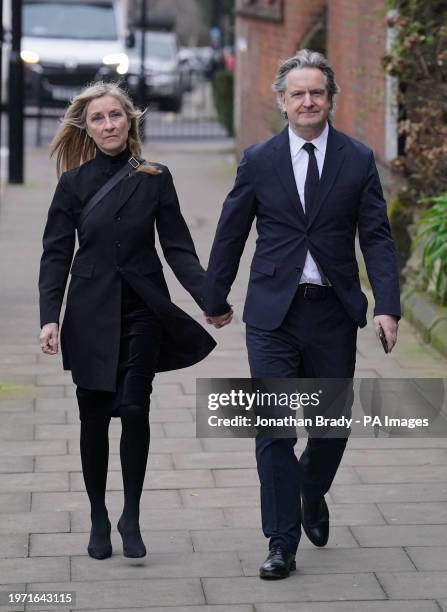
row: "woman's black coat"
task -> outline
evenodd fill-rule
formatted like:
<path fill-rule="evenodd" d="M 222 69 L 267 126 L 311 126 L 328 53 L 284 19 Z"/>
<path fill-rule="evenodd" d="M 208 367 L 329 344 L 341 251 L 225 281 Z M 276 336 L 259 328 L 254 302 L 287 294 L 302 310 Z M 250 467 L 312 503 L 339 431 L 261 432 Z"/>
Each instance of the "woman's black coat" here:
<path fill-rule="evenodd" d="M 69 271 L 71 276 L 64 319 L 61 330 L 61 345 L 64 369 L 71 370 L 74 382 L 83 388 L 115 391 L 120 342 L 121 310 L 121 278 L 125 279 L 153 311 L 157 313 L 163 325 L 164 334 L 157 372 L 187 367 L 203 359 L 215 346 L 214 340 L 200 325 L 171 302 L 161 263 L 155 248 L 155 223 L 165 258 L 179 280 L 201 307 L 201 292 L 204 272 L 198 260 L 188 228 L 181 214 L 175 189 L 169 169 L 160 165 L 161 174 L 153 175 L 141 171 L 125 178 L 91 211 L 79 228 L 79 213 L 92 195 L 84 185 L 95 185 L 94 192 L 101 186 L 95 178 L 107 156 L 98 155 L 95 159 L 62 175 L 49 210 L 43 241 L 43 252 L 39 279 L 41 324 L 58 322 Z M 78 233 L 79 247 L 73 260 L 76 229 Z"/>

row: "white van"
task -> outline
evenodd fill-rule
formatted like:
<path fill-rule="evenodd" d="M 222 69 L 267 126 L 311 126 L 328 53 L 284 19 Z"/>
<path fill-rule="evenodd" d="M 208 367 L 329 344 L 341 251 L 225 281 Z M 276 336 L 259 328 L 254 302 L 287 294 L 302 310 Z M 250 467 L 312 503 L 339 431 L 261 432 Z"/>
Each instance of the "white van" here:
<path fill-rule="evenodd" d="M 128 69 L 128 57 L 126 51 L 127 0 L 23 0 L 23 31 L 21 56 L 25 66 L 25 81 L 27 101 L 35 103 L 40 99 L 43 105 L 65 105 L 87 83 L 100 78 L 106 80 L 117 80 L 126 76 Z"/>

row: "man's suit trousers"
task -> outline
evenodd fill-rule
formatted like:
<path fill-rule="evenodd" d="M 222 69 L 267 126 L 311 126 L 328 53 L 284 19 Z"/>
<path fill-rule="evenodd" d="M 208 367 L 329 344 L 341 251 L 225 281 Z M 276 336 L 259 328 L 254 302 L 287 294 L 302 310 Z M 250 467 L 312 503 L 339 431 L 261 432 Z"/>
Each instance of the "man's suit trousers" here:
<path fill-rule="evenodd" d="M 252 378 L 352 378 L 354 374 L 356 351 L 357 325 L 348 315 L 331 288 L 327 288 L 327 298 L 316 301 L 307 299 L 297 293 L 284 320 L 278 329 L 268 331 L 246 325 L 246 341 Z M 270 545 L 280 544 L 292 552 L 296 551 L 301 535 L 301 520 L 300 495 L 302 491 L 309 499 L 318 499 L 329 490 L 343 455 L 347 438 L 309 438 L 306 447 L 299 460 L 293 451 L 298 438 L 276 438 L 260 434 L 256 439 L 256 458 L 261 487 L 261 510 L 264 535 L 270 539 Z"/>

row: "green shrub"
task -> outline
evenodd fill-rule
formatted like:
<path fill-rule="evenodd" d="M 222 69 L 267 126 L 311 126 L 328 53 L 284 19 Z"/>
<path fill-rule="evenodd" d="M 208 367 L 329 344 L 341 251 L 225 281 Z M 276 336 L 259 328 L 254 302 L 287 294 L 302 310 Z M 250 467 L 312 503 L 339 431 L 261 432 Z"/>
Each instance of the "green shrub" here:
<path fill-rule="evenodd" d="M 212 81 L 214 102 L 219 122 L 227 129 L 229 135 L 233 135 L 233 126 L 234 104 L 233 94 L 234 90 L 234 77 L 233 72 L 225 70 L 215 70 Z"/>
<path fill-rule="evenodd" d="M 413 223 L 413 210 L 401 192 L 400 196 L 394 196 L 390 201 L 388 207 L 388 213 L 391 229 L 396 246 L 398 265 L 402 280 L 402 272 L 408 259 L 411 254 L 412 241 L 410 233 L 410 228 Z"/>
<path fill-rule="evenodd" d="M 447 191 L 438 196 L 426 199 L 425 203 L 431 204 L 430 208 L 424 211 L 418 222 L 418 235 L 417 240 L 423 243 L 423 250 L 422 263 L 424 276 L 429 285 L 429 290 L 432 286 L 437 299 L 443 304 L 447 304 Z"/>

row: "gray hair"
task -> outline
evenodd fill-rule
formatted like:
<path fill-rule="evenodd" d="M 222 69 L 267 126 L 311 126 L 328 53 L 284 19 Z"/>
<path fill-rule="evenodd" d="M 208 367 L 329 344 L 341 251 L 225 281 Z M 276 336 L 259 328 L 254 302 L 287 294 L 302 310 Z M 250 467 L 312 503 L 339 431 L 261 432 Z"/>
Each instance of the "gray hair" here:
<path fill-rule="evenodd" d="M 339 93 L 340 89 L 335 81 L 335 77 L 334 72 L 327 59 L 321 53 L 307 49 L 301 49 L 296 55 L 280 62 L 274 81 L 271 88 L 279 95 L 284 94 L 286 90 L 286 80 L 288 73 L 295 69 L 311 68 L 318 69 L 325 75 L 326 87 L 330 103 L 330 117 L 332 117 L 335 111 L 335 96 Z M 278 101 L 281 110 L 282 110 L 280 105 Z"/>

